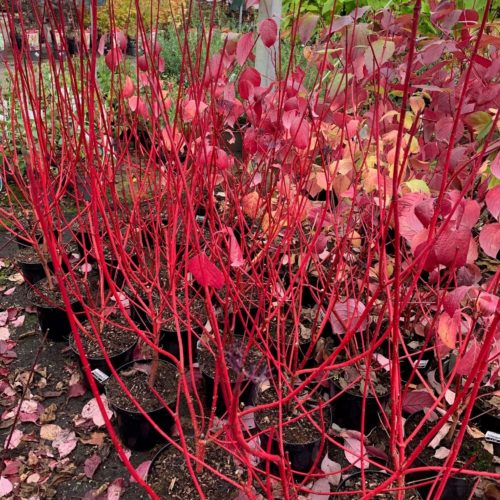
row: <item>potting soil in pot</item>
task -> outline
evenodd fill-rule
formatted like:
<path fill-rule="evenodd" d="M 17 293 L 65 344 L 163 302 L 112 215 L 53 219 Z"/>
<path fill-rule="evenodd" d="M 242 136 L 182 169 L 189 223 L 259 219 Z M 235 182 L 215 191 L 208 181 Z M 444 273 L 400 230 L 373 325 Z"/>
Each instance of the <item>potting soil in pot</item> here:
<path fill-rule="evenodd" d="M 168 445 L 156 456 L 151 465 L 148 475 L 148 482 L 160 498 L 172 500 L 188 500 L 201 498 L 194 484 L 187 466 L 185 456 L 172 445 Z M 234 457 L 220 446 L 207 440 L 203 458 L 204 462 L 219 472 L 237 483 L 245 479 L 243 469 L 236 465 Z M 192 467 L 195 471 L 196 477 L 207 500 L 224 500 L 238 497 L 239 489 L 225 481 L 204 467 L 200 472 L 196 471 L 197 463 L 191 460 Z M 190 452 L 195 454 L 196 446 L 193 438 L 186 438 L 186 444 Z"/>
<path fill-rule="evenodd" d="M 142 362 L 128 364 L 125 369 L 119 372 L 121 378 L 132 395 L 140 404 L 147 413 L 164 407 L 151 390 L 149 384 L 150 364 Z M 177 394 L 177 371 L 174 365 L 160 362 L 155 382 L 154 387 L 166 404 L 171 404 L 176 400 Z M 123 410 L 135 413 L 139 413 L 136 407 L 127 396 L 114 378 L 108 380 L 106 387 L 106 394 L 111 404 Z"/>
<path fill-rule="evenodd" d="M 344 480 L 339 487 L 338 492 L 360 491 L 364 491 L 367 493 L 374 490 L 381 484 L 387 480 L 388 476 L 385 474 L 374 471 L 365 471 L 364 478 L 361 473 L 355 473 Z M 393 492 L 389 491 L 385 492 L 377 493 L 374 498 L 382 500 L 393 500 L 398 498 L 398 491 Z M 409 489 L 404 492 L 403 499 L 406 500 L 421 500 L 422 498 L 420 494 L 414 490 Z M 366 497 L 361 493 L 346 495 L 335 496 L 335 498 L 343 500 L 358 500 Z M 386 489 L 397 489 L 396 485 L 392 485 Z"/>
<path fill-rule="evenodd" d="M 108 356 L 110 358 L 123 352 L 137 343 L 137 337 L 133 331 L 129 329 L 129 325 L 124 318 L 116 318 L 109 320 L 116 324 L 113 324 L 108 321 L 105 323 L 100 334 L 100 338 Z M 80 337 L 87 357 L 93 359 L 104 359 L 102 351 L 97 341 L 94 336 L 94 331 L 90 325 L 86 325 L 86 334 L 81 332 Z M 72 337 L 70 344 L 74 351 L 78 352 L 74 339 Z"/>

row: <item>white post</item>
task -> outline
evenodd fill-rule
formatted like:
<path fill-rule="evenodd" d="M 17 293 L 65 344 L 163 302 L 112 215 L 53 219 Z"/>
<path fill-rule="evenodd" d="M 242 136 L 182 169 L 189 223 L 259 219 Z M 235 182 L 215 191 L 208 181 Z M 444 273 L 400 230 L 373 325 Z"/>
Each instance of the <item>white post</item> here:
<path fill-rule="evenodd" d="M 260 39 L 256 43 L 256 57 L 255 66 L 261 75 L 262 79 L 262 84 L 266 86 L 272 83 L 276 78 L 276 66 L 279 54 L 279 28 L 281 19 L 282 7 L 282 0 L 260 0 L 258 18 L 259 24 L 263 19 L 273 18 L 276 22 L 278 26 L 278 36 L 274 45 L 267 49 Z"/>

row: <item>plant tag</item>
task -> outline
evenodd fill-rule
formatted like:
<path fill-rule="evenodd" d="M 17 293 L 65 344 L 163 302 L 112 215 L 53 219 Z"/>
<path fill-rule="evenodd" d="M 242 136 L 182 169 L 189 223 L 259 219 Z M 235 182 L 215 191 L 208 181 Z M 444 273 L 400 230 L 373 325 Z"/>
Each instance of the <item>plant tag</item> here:
<path fill-rule="evenodd" d="M 100 370 L 96 368 L 91 372 L 95 380 L 102 384 L 104 384 L 109 377 L 109 376 Z"/>
<path fill-rule="evenodd" d="M 427 366 L 429 362 L 429 360 L 428 360 L 423 359 L 418 362 L 418 369 L 425 369 Z"/>
<path fill-rule="evenodd" d="M 491 431 L 487 431 L 485 435 L 485 440 L 488 442 L 499 444 L 500 444 L 500 433 L 498 433 Z"/>
<path fill-rule="evenodd" d="M 205 220 L 205 216 L 201 215 L 196 215 L 195 218 L 196 222 L 199 223 L 203 223 Z"/>

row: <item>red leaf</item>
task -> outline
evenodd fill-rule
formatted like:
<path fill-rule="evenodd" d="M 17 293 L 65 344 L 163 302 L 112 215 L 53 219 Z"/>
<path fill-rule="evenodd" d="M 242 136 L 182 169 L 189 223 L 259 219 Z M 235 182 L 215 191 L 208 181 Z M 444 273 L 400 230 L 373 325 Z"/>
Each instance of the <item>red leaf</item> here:
<path fill-rule="evenodd" d="M 480 352 L 481 347 L 475 338 L 473 338 L 470 343 L 470 347 L 468 349 L 465 353 L 463 357 L 457 360 L 456 369 L 456 374 L 463 376 L 468 376 L 470 375 L 478 357 Z"/>
<path fill-rule="evenodd" d="M 127 75 L 122 91 L 122 96 L 127 99 L 133 96 L 134 92 L 134 85 L 132 79 L 128 76 Z"/>
<path fill-rule="evenodd" d="M 259 194 L 255 191 L 253 191 L 244 196 L 241 201 L 243 213 L 254 220 L 257 217 L 259 208 L 259 202 L 260 198 Z"/>
<path fill-rule="evenodd" d="M 111 71 L 114 71 L 119 65 L 122 59 L 123 55 L 120 49 L 116 47 L 110 49 L 109 52 L 108 52 L 105 57 L 105 62 L 108 67 Z"/>
<path fill-rule="evenodd" d="M 87 478 L 92 479 L 97 469 L 101 463 L 101 457 L 97 454 L 95 454 L 85 460 L 84 467 L 84 472 Z"/>
<path fill-rule="evenodd" d="M 431 197 L 427 199 L 422 201 L 416 205 L 414 210 L 415 214 L 418 219 L 424 226 L 424 227 L 428 227 L 432 218 L 434 214 L 434 201 Z"/>
<path fill-rule="evenodd" d="M 298 22 L 298 33 L 302 44 L 306 44 L 310 39 L 320 17 L 321 16 L 310 13 L 307 13 L 301 17 Z"/>
<path fill-rule="evenodd" d="M 128 42 L 127 36 L 121 31 L 116 31 L 112 36 L 113 43 L 113 47 L 119 48 L 122 52 L 126 52 L 127 48 Z"/>
<path fill-rule="evenodd" d="M 273 18 L 269 18 L 260 22 L 258 26 L 258 32 L 264 45 L 268 48 L 274 45 L 276 41 L 278 33 L 278 27 L 276 22 Z"/>
<path fill-rule="evenodd" d="M 248 99 L 252 95 L 253 97 L 253 91 L 254 87 L 259 87 L 261 82 L 261 77 L 258 71 L 254 68 L 246 68 L 242 73 L 239 79 L 238 84 L 238 91 L 243 99 Z"/>
<path fill-rule="evenodd" d="M 293 121 L 291 125 L 290 130 L 292 137 L 294 146 L 300 149 L 306 149 L 309 144 L 310 130 L 309 123 L 301 116 L 297 116 Z"/>
<path fill-rule="evenodd" d="M 426 391 L 411 391 L 406 394 L 403 401 L 403 409 L 406 413 L 411 414 L 416 413 L 432 406 L 434 402 L 434 400 L 430 394 Z"/>
<path fill-rule="evenodd" d="M 489 257 L 496 259 L 499 251 L 500 251 L 500 223 L 493 223 L 484 226 L 479 236 L 479 242 L 482 249 Z"/>
<path fill-rule="evenodd" d="M 400 213 L 399 218 L 401 235 L 410 243 L 414 237 L 424 229 L 424 225 L 416 214 L 416 206 L 430 198 L 422 193 L 407 193 L 399 201 L 399 205 Z M 421 209 L 421 216 L 423 216 L 423 212 Z"/>
<path fill-rule="evenodd" d="M 487 193 L 485 199 L 486 205 L 491 215 L 498 221 L 500 220 L 500 185 L 497 185 Z"/>
<path fill-rule="evenodd" d="M 243 265 L 245 261 L 243 257 L 242 251 L 237 239 L 234 234 L 233 228 L 227 227 L 223 231 L 228 234 L 230 239 L 229 248 L 231 267 L 239 267 Z"/>
<path fill-rule="evenodd" d="M 451 316 L 453 316 L 456 310 L 460 308 L 461 302 L 471 288 L 470 286 L 460 286 L 452 291 L 447 293 L 443 301 L 443 307 L 445 311 Z"/>
<path fill-rule="evenodd" d="M 148 69 L 148 61 L 146 55 L 141 55 L 137 60 L 137 64 L 138 68 L 142 71 L 147 71 Z"/>
<path fill-rule="evenodd" d="M 86 388 L 83 384 L 79 382 L 70 386 L 69 387 L 67 395 L 68 399 L 71 398 L 79 397 L 83 396 L 86 392 Z"/>
<path fill-rule="evenodd" d="M 225 283 L 224 275 L 210 260 L 205 253 L 201 253 L 189 260 L 187 266 L 188 272 L 192 273 L 198 283 L 202 286 L 211 286 L 218 289 L 223 287 Z"/>
<path fill-rule="evenodd" d="M 469 230 L 457 230 L 447 227 L 442 233 L 437 240 L 434 249 L 437 266 L 440 264 L 449 267 L 463 267 L 467 262 L 467 256 L 471 235 Z"/>
<path fill-rule="evenodd" d="M 243 66 L 246 61 L 251 53 L 254 43 L 253 32 L 249 32 L 242 35 L 239 40 L 237 45 L 236 52 L 236 59 L 239 65 Z"/>
<path fill-rule="evenodd" d="M 133 96 L 128 99 L 129 106 L 131 110 L 131 111 L 135 112 L 145 119 L 146 119 L 150 116 L 149 115 L 146 104 L 140 97 L 136 96 Z"/>
<path fill-rule="evenodd" d="M 452 317 L 446 312 L 441 313 L 438 324 L 438 334 L 441 340 L 445 346 L 451 349 L 455 349 L 457 336 L 461 325 L 460 322 L 460 312 L 461 311 L 457 310 Z"/>

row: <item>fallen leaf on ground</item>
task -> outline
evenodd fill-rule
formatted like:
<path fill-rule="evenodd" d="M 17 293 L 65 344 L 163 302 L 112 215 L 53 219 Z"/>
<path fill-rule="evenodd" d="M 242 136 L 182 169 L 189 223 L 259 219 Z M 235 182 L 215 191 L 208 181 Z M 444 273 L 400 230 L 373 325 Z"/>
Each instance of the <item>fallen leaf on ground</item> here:
<path fill-rule="evenodd" d="M 82 444 L 93 445 L 100 447 L 103 445 L 106 435 L 105 433 L 93 432 L 89 438 L 81 438 L 80 440 Z"/>
<path fill-rule="evenodd" d="M 344 443 L 347 450 L 343 451 L 347 460 L 358 468 L 369 468 L 369 463 L 367 458 L 360 459 L 361 455 L 366 458 L 367 454 L 364 445 L 361 441 L 351 438 L 345 438 Z"/>
<path fill-rule="evenodd" d="M 58 451 L 61 459 L 69 455 L 75 448 L 77 444 L 77 440 L 76 436 L 74 432 L 67 429 L 63 429 L 56 440 L 54 440 L 52 444 Z"/>
<path fill-rule="evenodd" d="M 145 479 L 149 470 L 151 464 L 151 460 L 149 460 L 141 463 L 136 469 L 136 471 L 142 479 Z M 130 477 L 130 481 L 132 482 L 136 482 L 135 478 L 131 475 Z"/>
<path fill-rule="evenodd" d="M 69 387 L 67 395 L 68 398 L 74 398 L 83 396 L 87 391 L 87 390 L 84 384 L 80 382 L 77 383 L 70 386 Z"/>
<path fill-rule="evenodd" d="M 95 454 L 85 460 L 84 467 L 84 472 L 87 478 L 92 479 L 97 469 L 101 463 L 101 457 L 97 454 Z"/>
<path fill-rule="evenodd" d="M 18 429 L 15 429 L 12 434 L 10 441 L 9 440 L 9 434 L 5 440 L 4 449 L 15 449 L 19 444 L 20 443 L 23 436 L 23 432 Z"/>
<path fill-rule="evenodd" d="M 431 441 L 429 444 L 429 447 L 436 449 L 440 443 L 443 438 L 447 435 L 449 430 L 451 426 L 450 424 L 444 424 L 442 428 L 440 429 L 436 435 Z"/>
<path fill-rule="evenodd" d="M 40 430 L 40 437 L 47 440 L 52 441 L 56 440 L 60 435 L 62 431 L 62 429 L 59 425 L 53 424 L 47 424 L 42 426 Z"/>
<path fill-rule="evenodd" d="M 0 476 L 0 497 L 4 497 L 11 493 L 13 490 L 13 486 L 12 482 L 8 479 L 2 476 L 1 478 Z"/>
<path fill-rule="evenodd" d="M 340 483 L 341 479 L 341 475 L 340 471 L 342 467 L 340 464 L 330 459 L 327 453 L 321 463 L 321 469 L 324 473 L 328 475 L 327 479 L 330 485 L 336 486 Z"/>
<path fill-rule="evenodd" d="M 82 410 L 81 415 L 83 418 L 92 420 L 96 426 L 101 427 L 105 425 L 105 421 L 102 415 L 97 402 L 95 398 L 89 400 Z M 107 401 L 106 396 L 102 395 L 101 398 L 104 407 L 108 418 L 111 418 L 113 414 L 108 405 Z"/>
<path fill-rule="evenodd" d="M 54 421 L 56 418 L 57 404 L 53 403 L 47 407 L 43 412 L 40 417 L 40 423 L 43 424 L 47 424 Z"/>
<path fill-rule="evenodd" d="M 122 492 L 125 488 L 125 480 L 122 478 L 116 478 L 109 486 L 107 492 L 107 500 L 119 500 L 120 497 Z"/>
<path fill-rule="evenodd" d="M 435 458 L 441 460 L 442 460 L 448 457 L 450 450 L 447 448 L 445 447 L 441 447 L 437 449 L 434 455 Z"/>

